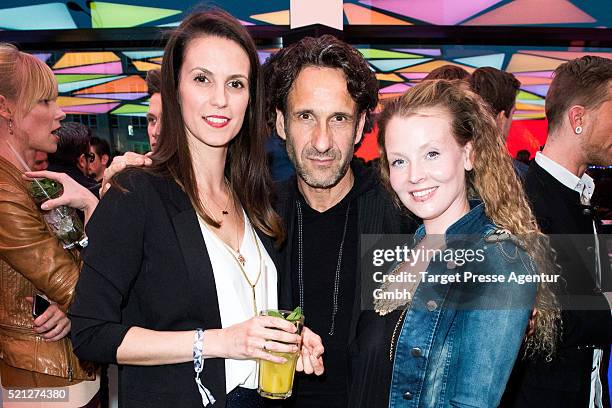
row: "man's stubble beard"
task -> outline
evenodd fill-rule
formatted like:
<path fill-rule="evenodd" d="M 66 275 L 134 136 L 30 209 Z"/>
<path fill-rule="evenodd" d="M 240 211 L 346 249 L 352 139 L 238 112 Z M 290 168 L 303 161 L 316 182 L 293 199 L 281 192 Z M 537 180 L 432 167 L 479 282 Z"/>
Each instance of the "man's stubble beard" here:
<path fill-rule="evenodd" d="M 351 148 L 347 155 L 342 158 L 342 152 L 334 148 L 330 151 L 334 152 L 334 160 L 340 158 L 339 166 L 335 169 L 330 177 L 324 180 L 319 180 L 314 176 L 308 172 L 307 168 L 303 164 L 308 158 L 309 149 L 315 149 L 311 147 L 303 149 L 301 156 L 302 162 L 298 161 L 295 147 L 292 141 L 288 125 L 287 123 L 285 126 L 287 152 L 290 160 L 294 166 L 299 177 L 309 186 L 313 188 L 332 188 L 345 176 L 350 166 L 350 163 L 354 153 L 354 144 L 351 144 Z M 357 128 L 353 130 L 353 141 L 355 139 Z M 322 155 L 317 152 L 320 157 L 329 157 L 329 154 Z"/>
<path fill-rule="evenodd" d="M 600 146 L 595 146 L 586 142 L 582 142 L 582 151 L 584 152 L 584 156 L 588 164 L 592 165 L 601 166 L 608 166 L 612 165 L 612 153 L 609 152 L 609 149 L 607 150 L 602 149 Z"/>

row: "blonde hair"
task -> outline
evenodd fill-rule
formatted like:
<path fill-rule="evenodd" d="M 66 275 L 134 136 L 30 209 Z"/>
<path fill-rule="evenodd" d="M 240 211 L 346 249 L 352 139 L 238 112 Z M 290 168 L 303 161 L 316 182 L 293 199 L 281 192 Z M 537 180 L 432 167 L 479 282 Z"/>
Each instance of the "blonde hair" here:
<path fill-rule="evenodd" d="M 385 142 L 386 127 L 393 117 L 405 118 L 417 114 L 424 108 L 441 108 L 450 114 L 452 134 L 459 145 L 464 147 L 469 141 L 472 145 L 473 170 L 466 173 L 468 198 L 480 198 L 484 203 L 485 213 L 497 227 L 507 230 L 517 236 L 522 246 L 534 261 L 539 273 L 550 274 L 555 269 L 547 237 L 541 233 L 520 182 L 514 171 L 511 159 L 503 143 L 503 139 L 492 115 L 483 100 L 469 89 L 469 85 L 463 81 L 431 80 L 424 81 L 410 89 L 401 96 L 388 102 L 380 115 L 378 139 L 381 160 L 380 167 L 382 182 L 392 194 L 396 205 L 401 207 L 401 203 L 396 193 L 392 190 L 389 179 L 389 163 L 386 155 Z M 539 311 L 534 335 L 526 339 L 526 350 L 530 352 L 543 352 L 549 358 L 554 351 L 560 322 L 560 312 L 556 299 L 549 284 L 539 283 L 535 306 Z"/>
<path fill-rule="evenodd" d="M 0 43 L 0 94 L 16 104 L 17 108 L 17 112 L 13 112 L 19 117 L 23 117 L 34 108 L 38 101 L 47 99 L 51 100 L 56 99 L 58 95 L 57 84 L 55 77 L 51 69 L 43 62 L 34 56 L 20 51 L 12 44 L 4 43 Z"/>

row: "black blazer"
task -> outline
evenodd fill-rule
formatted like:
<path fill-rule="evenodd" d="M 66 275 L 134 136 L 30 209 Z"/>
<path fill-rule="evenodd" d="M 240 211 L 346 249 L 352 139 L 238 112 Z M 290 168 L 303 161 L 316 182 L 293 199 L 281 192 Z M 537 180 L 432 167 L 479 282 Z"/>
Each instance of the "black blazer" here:
<path fill-rule="evenodd" d="M 557 289 L 561 296 L 563 331 L 557 354 L 549 364 L 537 358 L 517 362 L 501 406 L 526 407 L 560 406 L 567 407 L 587 407 L 590 393 L 590 379 L 594 347 L 604 349 L 602 376 L 604 406 L 609 406 L 609 393 L 607 383 L 607 369 L 612 338 L 612 316 L 604 296 L 595 289 L 594 270 L 593 212 L 586 206 L 581 205 L 579 194 L 563 185 L 534 161 L 530 166 L 525 182 L 525 189 L 540 227 L 551 239 L 551 244 L 556 251 L 556 261 L 562 267 L 561 274 L 566 281 Z M 602 279 L 605 291 L 609 280 L 609 265 L 607 257 L 602 257 Z M 581 234 L 563 237 L 559 234 Z"/>
<path fill-rule="evenodd" d="M 187 196 L 172 179 L 152 175 L 142 170 L 131 170 L 118 176 L 118 182 L 130 192 L 122 192 L 113 188 L 106 193 L 87 226 L 90 244 L 83 252 L 84 265 L 76 289 L 76 298 L 70 310 L 72 321 L 72 340 L 76 354 L 86 360 L 116 364 L 116 352 L 129 328 L 135 326 L 162 331 L 173 331 L 221 328 L 221 322 L 213 270 L 196 214 Z M 201 408 L 202 404 L 194 379 L 193 362 L 180 364 L 156 366 L 140 366 L 124 365 L 119 367 L 119 401 L 121 407 L 146 407 L 150 408 L 187 407 Z M 202 381 L 216 399 L 215 407 L 224 407 L 226 394 L 224 359 L 205 359 Z M 268 236 L 257 233 L 274 260 L 272 241 Z"/>

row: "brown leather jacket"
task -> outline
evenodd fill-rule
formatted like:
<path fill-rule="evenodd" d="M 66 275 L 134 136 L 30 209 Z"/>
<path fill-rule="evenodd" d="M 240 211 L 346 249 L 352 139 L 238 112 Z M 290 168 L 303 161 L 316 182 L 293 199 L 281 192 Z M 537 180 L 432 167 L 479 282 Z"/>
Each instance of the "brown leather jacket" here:
<path fill-rule="evenodd" d="M 56 342 L 46 342 L 33 331 L 33 318 L 31 312 L 31 306 L 24 298 L 40 292 L 56 303 L 65 312 L 72 300 L 81 265 L 78 253 L 64 250 L 59 242 L 48 229 L 37 207 L 29 195 L 19 170 L 0 156 L 0 357 L 6 365 L 21 369 L 67 379 L 66 386 L 76 380 L 94 380 L 95 376 L 93 365 L 80 362 L 73 353 L 69 335 Z"/>

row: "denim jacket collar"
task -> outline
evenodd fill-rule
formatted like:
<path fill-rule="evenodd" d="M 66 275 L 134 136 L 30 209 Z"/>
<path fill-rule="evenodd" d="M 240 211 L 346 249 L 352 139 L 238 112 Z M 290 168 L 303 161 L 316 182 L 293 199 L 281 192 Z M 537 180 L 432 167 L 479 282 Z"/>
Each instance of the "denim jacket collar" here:
<path fill-rule="evenodd" d="M 493 228 L 495 228 L 486 215 L 484 209 L 485 211 L 484 203 L 478 199 L 469 200 L 470 211 L 450 226 L 445 233 L 448 242 L 448 235 L 459 234 L 478 234 L 485 233 Z M 416 242 L 420 241 L 426 234 L 425 225 L 421 224 L 415 233 L 415 238 Z"/>

